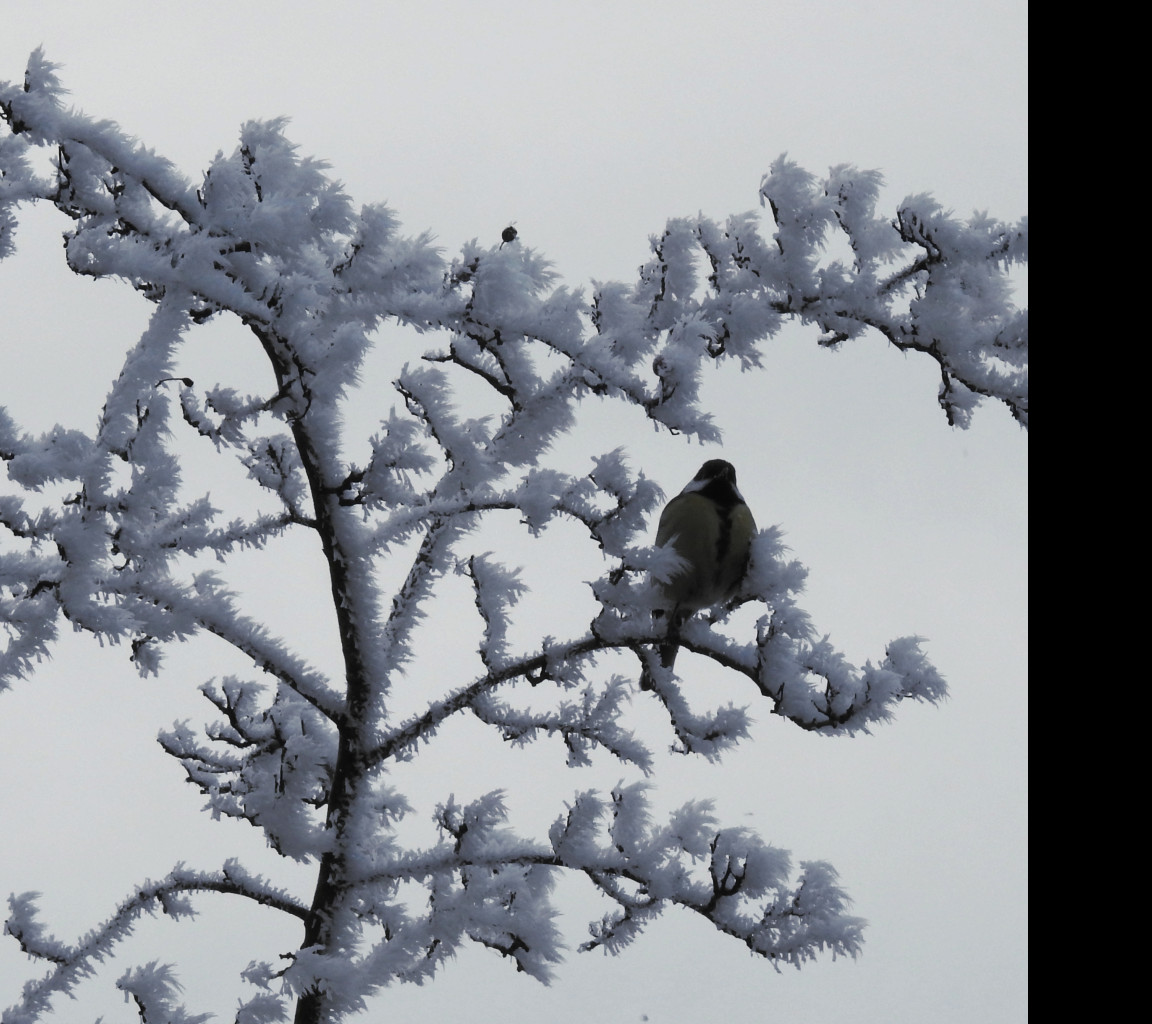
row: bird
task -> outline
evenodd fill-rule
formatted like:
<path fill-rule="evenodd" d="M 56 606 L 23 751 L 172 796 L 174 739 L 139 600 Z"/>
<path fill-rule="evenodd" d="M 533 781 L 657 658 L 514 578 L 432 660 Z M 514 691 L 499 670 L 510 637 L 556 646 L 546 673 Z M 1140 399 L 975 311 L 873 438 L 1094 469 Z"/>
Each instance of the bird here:
<path fill-rule="evenodd" d="M 666 668 L 673 668 L 678 649 L 680 628 L 695 612 L 727 601 L 735 596 L 747 570 L 756 526 L 753 516 L 737 486 L 735 467 L 721 458 L 706 461 L 682 491 L 668 502 L 658 520 L 656 548 L 671 546 L 682 562 L 666 579 L 657 581 L 658 593 L 654 617 L 668 619 L 667 633 L 660 647 L 661 664 Z"/>

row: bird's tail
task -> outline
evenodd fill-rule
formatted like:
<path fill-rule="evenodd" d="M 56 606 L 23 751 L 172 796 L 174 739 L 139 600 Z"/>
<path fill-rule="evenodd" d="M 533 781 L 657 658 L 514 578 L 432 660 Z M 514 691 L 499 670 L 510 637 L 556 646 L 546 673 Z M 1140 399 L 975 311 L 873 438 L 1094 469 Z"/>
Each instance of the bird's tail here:
<path fill-rule="evenodd" d="M 668 628 L 664 640 L 660 645 L 659 649 L 662 666 L 669 670 L 673 669 L 677 656 L 680 643 L 680 628 L 687 616 L 678 610 L 674 610 L 668 617 Z"/>

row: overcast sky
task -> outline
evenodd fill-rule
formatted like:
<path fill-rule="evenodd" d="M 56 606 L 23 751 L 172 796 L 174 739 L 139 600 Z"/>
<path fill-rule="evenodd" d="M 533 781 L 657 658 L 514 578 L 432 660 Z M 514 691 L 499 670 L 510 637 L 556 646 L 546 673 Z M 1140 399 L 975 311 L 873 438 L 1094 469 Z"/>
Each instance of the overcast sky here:
<path fill-rule="evenodd" d="M 471 238 L 493 243 L 508 222 L 573 285 L 632 278 L 668 217 L 700 213 L 717 218 L 756 207 L 759 178 L 782 151 L 818 175 L 840 162 L 884 171 L 888 213 L 906 194 L 930 191 L 949 209 L 1014 219 L 1026 213 L 1026 6 L 1001 2 L 607 3 L 119 3 L 114 7 L 46 1 L 8 20 L 0 37 L 0 79 L 20 79 L 30 50 L 42 44 L 81 109 L 118 122 L 197 181 L 217 150 L 232 151 L 241 122 L 285 114 L 302 152 L 326 160 L 357 203 L 388 201 L 411 233 L 430 230 L 449 257 Z M 999 407 L 980 407 L 969 432 L 949 429 L 936 403 L 936 365 L 869 338 L 834 354 L 816 349 L 814 331 L 795 327 L 766 345 L 764 369 L 739 378 L 728 368 L 707 386 L 726 436 L 720 453 L 640 430 L 626 437 L 589 424 L 567 451 L 593 453 L 625 442 L 634 461 L 672 494 L 714 453 L 730 459 L 760 524 L 781 523 L 795 556 L 811 570 L 802 605 L 855 663 L 880 659 L 890 638 L 916 632 L 953 690 L 943 707 L 901 707 L 895 722 L 857 740 L 815 738 L 758 709 L 752 739 L 718 767 L 672 758 L 658 783 L 671 801 L 714 795 L 724 815 L 803 859 L 830 860 L 869 925 L 863 957 L 778 973 L 702 923 L 670 913 L 620 958 L 572 954 L 546 990 L 481 949 L 462 956 L 430 987 L 387 993 L 377 1011 L 465 1021 L 781 1020 L 794 1024 L 999 1024 L 1026 1019 L 1026 436 Z M 268 874 L 282 871 L 251 830 L 196 815 L 197 796 L 153 739 L 175 717 L 205 718 L 191 693 L 207 670 L 195 664 L 174 682 L 136 682 L 123 655 L 70 637 L 41 676 L 0 697 L 0 892 L 42 889 L 46 924 L 68 941 L 96 923 L 145 875 L 162 876 L 179 858 L 208 869 L 235 850 Z M 122 357 L 150 311 L 125 285 L 70 280 L 59 252 L 60 216 L 27 215 L 15 258 L 0 264 L 0 402 L 31 429 L 91 425 Z M 277 953 L 277 935 L 262 912 L 204 901 L 204 924 L 158 924 L 130 949 L 141 960 L 182 943 L 189 1009 L 226 1013 L 234 997 L 216 974 Z M 620 777 L 567 772 L 555 749 L 526 752 L 503 779 L 527 805 L 550 784 L 560 795 Z M 0 1007 L 10 1004 L 30 965 L 0 937 Z M 59 1020 L 133 1020 L 132 1009 L 105 995 L 97 1012 L 66 1005 Z M 465 734 L 441 769 L 488 778 Z M 254 929 L 260 938 L 241 958 L 204 932 L 219 923 L 232 941 Z M 205 347 L 232 362 L 205 374 L 242 373 L 247 354 Z M 580 942 L 580 891 L 574 887 L 568 935 Z M 115 755 L 95 743 L 93 722 L 112 735 Z M 306 871 L 278 876 L 308 892 Z M 752 695 L 735 687 L 723 697 L 747 704 Z M 547 607 L 548 577 L 538 576 L 538 598 Z"/>

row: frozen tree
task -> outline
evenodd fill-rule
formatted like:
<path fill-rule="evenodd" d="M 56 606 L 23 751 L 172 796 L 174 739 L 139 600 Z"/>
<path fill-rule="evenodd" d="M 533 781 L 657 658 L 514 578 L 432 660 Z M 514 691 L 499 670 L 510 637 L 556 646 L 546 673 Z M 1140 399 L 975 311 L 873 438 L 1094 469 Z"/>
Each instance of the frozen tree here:
<path fill-rule="evenodd" d="M 665 909 L 694 912 L 761 958 L 798 966 L 820 952 L 855 956 L 863 933 L 829 864 L 800 863 L 696 801 L 658 818 L 644 789 L 659 747 L 715 760 L 747 733 L 747 708 L 691 708 L 676 676 L 661 666 L 648 579 L 661 566 L 648 544 L 661 493 L 614 448 L 564 468 L 547 457 L 587 403 L 611 404 L 664 430 L 714 443 L 719 431 L 698 401 L 702 369 L 728 360 L 754 370 L 763 344 L 791 319 L 814 324 L 825 347 L 877 330 L 893 345 L 937 361 L 943 414 L 962 428 L 982 398 L 1000 402 L 1027 424 L 1027 316 L 1011 305 L 1008 266 L 1027 259 L 1026 225 L 953 218 L 925 195 L 908 198 L 891 218 L 877 214 L 880 175 L 840 166 L 822 181 L 781 157 L 763 179 L 758 213 L 670 220 L 635 282 L 595 284 L 590 298 L 558 286 L 547 262 L 510 231 L 447 262 L 426 236 L 405 238 L 388 208 L 354 206 L 318 163 L 298 156 L 279 122 L 245 124 L 238 149 L 213 161 L 198 187 L 114 126 L 65 108 L 54 67 L 37 51 L 21 84 L 0 84 L 0 257 L 12 256 L 20 206 L 49 203 L 70 219 L 64 253 L 75 274 L 124 280 L 155 306 L 147 329 L 128 353 L 91 433 L 59 427 L 33 437 L 0 408 L 0 452 L 7 470 L 0 563 L 0 686 L 33 673 L 63 624 L 124 648 L 137 672 L 156 676 L 186 638 L 208 631 L 239 654 L 248 671 L 202 685 L 214 719 L 205 730 L 180 722 L 159 737 L 216 814 L 250 821 L 281 856 L 315 866 L 314 890 L 296 893 L 231 861 L 212 871 L 179 867 L 139 886 L 82 938 L 67 943 L 46 932 L 31 894 L 12 896 L 5 931 L 42 969 L 3 1016 L 4 1024 L 33 1021 L 97 967 L 147 912 L 190 917 L 198 892 L 253 901 L 285 919 L 284 959 L 247 968 L 251 992 L 235 1021 L 342 1021 L 387 984 L 426 980 L 467 940 L 489 947 L 544 982 L 563 950 L 550 892 L 559 873 L 575 873 L 607 902 L 582 948 L 619 952 Z M 682 646 L 747 679 L 764 707 L 802 729 L 848 737 L 890 717 L 901 699 L 940 701 L 946 688 L 913 636 L 891 641 L 878 663 L 856 668 L 819 635 L 796 601 L 806 574 L 770 528 L 760 532 L 739 600 L 683 626 Z M 609 792 L 575 792 L 545 834 L 520 834 L 499 791 L 466 803 L 446 791 L 434 813 L 437 841 L 413 845 L 402 827 L 415 811 L 394 776 L 458 716 L 472 716 L 510 743 L 551 742 L 571 766 L 614 760 L 627 779 Z M 213 565 L 300 533 L 314 537 L 343 658 L 323 670 L 250 614 Z M 577 524 L 603 565 L 587 622 L 571 635 L 530 635 L 519 572 L 479 546 L 475 534 L 492 517 L 510 517 L 535 538 L 561 519 Z M 475 618 L 441 639 L 479 658 L 446 686 L 432 679 L 416 712 L 396 710 L 393 693 L 401 677 L 421 678 L 415 643 L 443 589 L 464 579 L 472 594 Z M 208 320 L 232 319 L 266 358 L 271 374 L 247 393 L 182 376 L 181 354 Z M 231 519 L 186 484 L 181 455 L 191 444 L 242 464 L 260 501 Z M 172 966 L 153 962 L 129 969 L 117 982 L 147 1020 L 191 1021 Z M 379 345 L 404 353 L 391 399 L 357 390 L 364 358 Z M 627 704 L 656 701 L 666 728 L 645 736 L 628 727 Z M 349 410 L 369 400 L 384 417 L 371 437 L 355 435 Z M 400 583 L 386 589 L 380 567 L 390 566 Z"/>

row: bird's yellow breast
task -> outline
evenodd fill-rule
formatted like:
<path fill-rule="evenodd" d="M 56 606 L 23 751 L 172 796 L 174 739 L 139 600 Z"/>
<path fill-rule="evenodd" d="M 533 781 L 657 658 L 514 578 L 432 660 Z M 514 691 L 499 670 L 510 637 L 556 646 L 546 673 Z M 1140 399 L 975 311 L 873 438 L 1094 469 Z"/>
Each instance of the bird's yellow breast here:
<path fill-rule="evenodd" d="M 732 595 L 746 569 L 752 536 L 756 530 L 753 518 L 746 505 L 740 504 L 730 508 L 722 508 L 705 496 L 692 492 L 679 495 L 670 501 L 662 513 L 657 530 L 656 544 L 659 548 L 670 544 L 683 563 L 662 586 L 662 592 L 669 603 L 682 611 L 693 611 L 713 605 Z"/>

